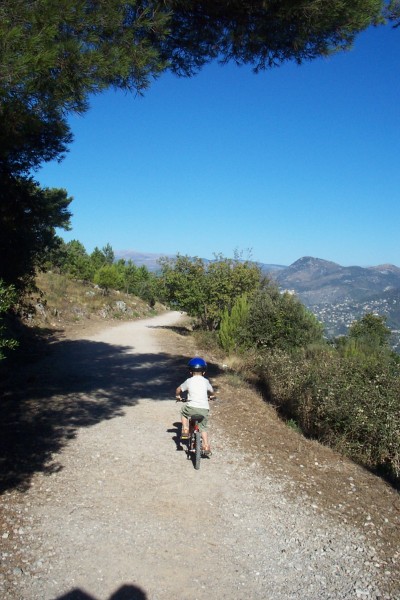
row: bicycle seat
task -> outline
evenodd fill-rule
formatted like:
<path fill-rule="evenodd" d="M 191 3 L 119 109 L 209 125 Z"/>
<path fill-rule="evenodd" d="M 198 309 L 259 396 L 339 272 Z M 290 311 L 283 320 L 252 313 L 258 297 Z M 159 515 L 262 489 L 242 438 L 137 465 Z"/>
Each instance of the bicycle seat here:
<path fill-rule="evenodd" d="M 195 415 L 191 415 L 190 418 L 193 422 L 196 422 L 201 423 L 204 418 L 204 415 L 194 414 Z"/>

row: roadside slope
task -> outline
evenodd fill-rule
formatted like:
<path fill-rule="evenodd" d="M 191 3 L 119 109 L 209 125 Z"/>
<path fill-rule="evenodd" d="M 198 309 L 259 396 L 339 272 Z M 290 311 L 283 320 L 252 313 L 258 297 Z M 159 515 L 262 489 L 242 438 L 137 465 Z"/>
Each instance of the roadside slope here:
<path fill-rule="evenodd" d="M 25 469 L 17 490 L 10 483 L 1 504 L 9 506 L 9 528 L 3 520 L 2 598 L 9 600 L 169 599 L 192 600 L 205 598 L 290 600 L 305 597 L 309 600 L 360 598 L 395 598 L 396 591 L 388 591 L 395 567 L 382 569 L 377 546 L 357 524 L 340 522 L 322 505 L 318 506 L 308 494 L 296 493 L 297 480 L 271 460 L 271 470 L 251 448 L 243 448 L 231 422 L 240 421 L 240 411 L 222 392 L 212 431 L 214 454 L 210 460 L 203 460 L 200 471 L 195 472 L 177 443 L 179 408 L 173 400 L 174 389 L 185 375 L 185 350 L 191 345 L 170 327 L 179 323 L 179 313 L 169 313 L 153 319 L 112 327 L 86 339 L 61 342 L 26 378 L 28 406 L 42 412 L 41 425 L 52 426 L 41 459 L 42 468 Z M 221 380 L 221 390 L 229 391 L 229 382 Z M 266 420 L 267 429 L 274 420 Z"/>

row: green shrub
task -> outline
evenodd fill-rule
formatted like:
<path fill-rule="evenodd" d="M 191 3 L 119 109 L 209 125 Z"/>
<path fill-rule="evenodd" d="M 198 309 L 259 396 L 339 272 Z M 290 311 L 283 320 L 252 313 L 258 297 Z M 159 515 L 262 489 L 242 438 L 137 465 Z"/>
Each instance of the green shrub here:
<path fill-rule="evenodd" d="M 114 265 L 105 264 L 95 273 L 94 278 L 94 282 L 107 293 L 110 289 L 119 290 L 123 285 L 123 280 L 117 266 L 113 264 Z"/>
<path fill-rule="evenodd" d="M 235 350 L 239 350 L 243 344 L 246 330 L 246 325 L 249 313 L 249 305 L 246 293 L 236 299 L 231 311 L 226 308 L 223 312 L 222 317 L 218 333 L 218 337 L 222 348 L 229 354 Z"/>
<path fill-rule="evenodd" d="M 6 328 L 3 324 L 4 317 L 17 300 L 17 294 L 14 287 L 15 286 L 7 285 L 0 279 L 0 360 L 4 359 L 5 355 L 3 349 L 13 349 L 19 344 L 16 340 L 8 338 Z"/>
<path fill-rule="evenodd" d="M 291 429 L 296 432 L 301 434 L 302 432 L 302 431 L 297 422 L 294 419 L 290 419 L 286 421 L 286 425 Z"/>
<path fill-rule="evenodd" d="M 254 296 L 251 304 L 247 321 L 248 337 L 250 342 L 258 348 L 265 348 L 289 350 L 306 346 L 309 344 L 322 341 L 323 335 L 323 327 L 312 313 L 294 296 L 287 293 L 280 294 L 279 290 L 272 285 L 268 285 Z"/>
<path fill-rule="evenodd" d="M 165 300 L 175 307 L 198 319 L 203 329 L 214 331 L 218 330 L 224 310 L 231 310 L 237 298 L 246 293 L 253 293 L 260 286 L 261 273 L 259 268 L 256 264 L 249 261 L 242 261 L 239 257 L 234 259 L 228 259 L 218 255 L 214 261 L 206 262 L 202 259 L 178 255 L 173 259 L 164 258 L 160 261 L 162 272 L 161 281 Z"/>
<path fill-rule="evenodd" d="M 279 410 L 289 419 L 293 419 L 305 434 L 327 444 L 368 467 L 386 472 L 394 481 L 400 482 L 400 386 L 399 365 L 386 354 L 343 356 L 328 347 L 315 347 L 298 353 L 287 353 L 283 351 L 268 352 L 258 359 L 257 372 Z"/>

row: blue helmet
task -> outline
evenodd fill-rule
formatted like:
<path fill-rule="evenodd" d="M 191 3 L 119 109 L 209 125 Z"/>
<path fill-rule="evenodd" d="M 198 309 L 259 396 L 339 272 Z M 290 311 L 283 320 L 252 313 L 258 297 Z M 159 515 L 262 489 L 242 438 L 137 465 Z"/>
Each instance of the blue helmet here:
<path fill-rule="evenodd" d="M 195 357 L 190 360 L 188 364 L 188 367 L 191 372 L 205 372 L 207 369 L 207 364 L 205 360 L 200 357 Z"/>

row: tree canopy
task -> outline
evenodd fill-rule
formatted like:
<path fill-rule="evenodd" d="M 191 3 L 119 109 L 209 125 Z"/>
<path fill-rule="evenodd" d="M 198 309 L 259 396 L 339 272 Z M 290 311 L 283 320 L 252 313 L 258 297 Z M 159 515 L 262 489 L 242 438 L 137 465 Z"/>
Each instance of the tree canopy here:
<path fill-rule="evenodd" d="M 206 62 L 215 58 L 224 62 L 233 61 L 239 64 L 251 64 L 258 70 L 277 66 L 292 59 L 298 63 L 340 50 L 349 48 L 357 34 L 372 24 L 382 23 L 382 12 L 385 3 L 378 0 L 304 0 L 300 2 L 296 0 L 232 0 L 220 2 L 205 0 L 195 3 L 183 0 L 173 0 L 166 3 L 171 10 L 169 25 L 170 32 L 161 45 L 163 57 L 168 60 L 172 69 L 185 74 L 191 73 Z"/>
<path fill-rule="evenodd" d="M 59 106 L 64 111 L 83 111 L 87 106 L 88 94 L 100 92 L 108 87 L 144 90 L 152 79 L 168 68 L 178 74 L 191 75 L 212 59 L 253 65 L 257 69 L 269 68 L 291 59 L 299 63 L 349 47 L 357 34 L 372 24 L 382 22 L 386 3 L 382 0 L 270 0 L 227 0 L 219 2 L 204 0 L 196 2 L 185 0 L 124 1 L 120 0 L 60 0 L 56 3 L 51 0 L 3 0 L 0 7 L 0 58 L 1 64 L 0 97 L 20 98 L 32 107 Z"/>
<path fill-rule="evenodd" d="M 382 0 L 225 0 L 218 2 L 211 0 L 134 0 L 127 2 L 120 0 L 3 0 L 0 4 L 0 180 L 1 194 L 0 237 L 9 236 L 1 243 L 9 249 L 24 242 L 26 253 L 17 260 L 14 277 L 10 278 L 13 256 L 11 252 L 7 283 L 20 283 L 23 263 L 26 268 L 25 274 L 31 274 L 39 262 L 44 247 L 56 245 L 55 227 L 68 227 L 67 195 L 61 198 L 60 191 L 43 191 L 31 177 L 43 162 L 62 159 L 73 138 L 67 120 L 68 113 L 83 113 L 88 107 L 90 96 L 111 87 L 140 93 L 166 69 L 180 76 L 191 76 L 211 60 L 252 65 L 256 71 L 273 67 L 292 60 L 300 63 L 350 47 L 353 40 L 360 31 L 387 18 L 397 21 L 399 12 L 397 0 L 388 3 Z M 32 235 L 28 229 L 34 222 L 35 229 Z M 50 203 L 50 196 L 59 200 Z"/>
<path fill-rule="evenodd" d="M 207 262 L 197 257 L 191 258 L 187 256 L 177 255 L 176 259 L 165 259 L 161 261 L 162 273 L 161 279 L 166 300 L 179 309 L 185 311 L 191 316 L 198 318 L 203 328 L 212 331 L 218 329 L 224 310 L 230 310 L 238 297 L 245 293 L 255 291 L 259 285 L 261 276 L 259 268 L 253 262 L 228 259 L 218 255 L 215 261 Z"/>
<path fill-rule="evenodd" d="M 313 343 L 320 343 L 323 339 L 323 326 L 317 319 L 301 302 L 297 297 L 286 292 L 281 294 L 275 284 L 269 283 L 263 286 L 254 297 L 251 304 L 247 321 L 247 341 L 258 348 L 278 348 L 286 350 L 303 347 Z"/>
<path fill-rule="evenodd" d="M 8 284 L 15 284 L 20 288 L 34 276 L 36 268 L 41 267 L 48 253 L 58 246 L 61 241 L 56 234 L 56 228 L 69 229 L 69 221 L 71 214 L 68 209 L 71 200 L 64 189 L 56 189 L 40 188 L 32 178 L 11 177 L 3 176 L 0 180 L 0 278 Z"/>

